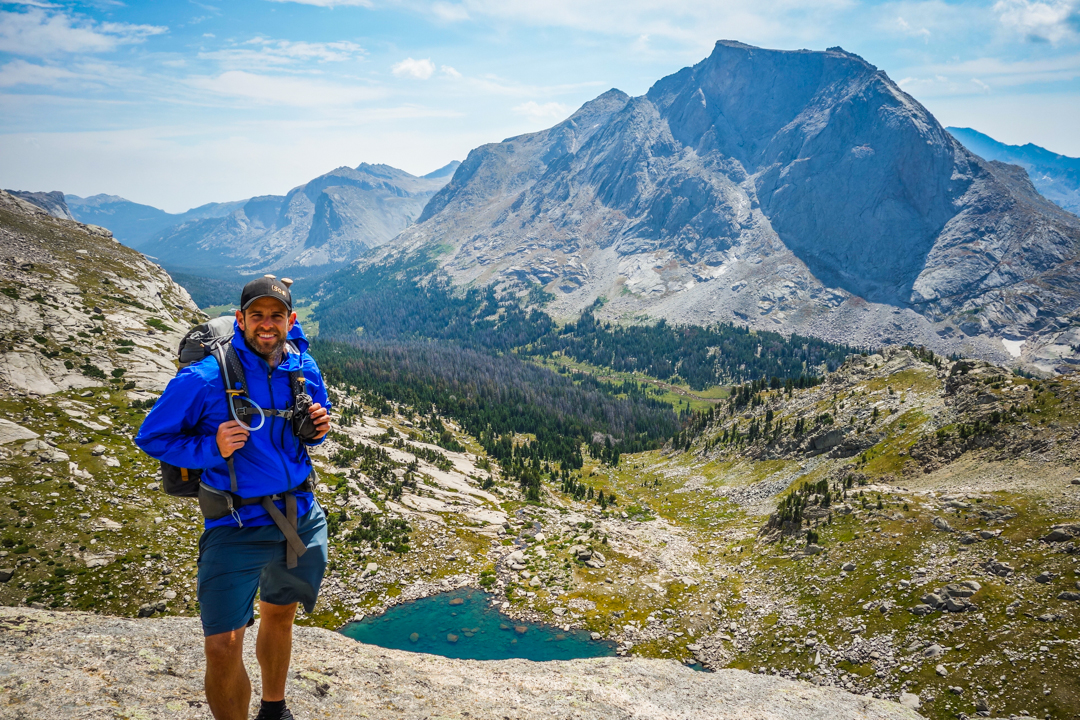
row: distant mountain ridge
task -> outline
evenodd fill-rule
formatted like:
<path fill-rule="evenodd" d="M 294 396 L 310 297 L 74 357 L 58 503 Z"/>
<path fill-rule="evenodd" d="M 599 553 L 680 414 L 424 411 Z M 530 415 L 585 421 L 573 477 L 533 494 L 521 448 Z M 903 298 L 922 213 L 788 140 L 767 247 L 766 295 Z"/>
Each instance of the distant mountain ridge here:
<path fill-rule="evenodd" d="M 84 198 L 76 195 L 66 194 L 65 199 L 74 219 L 84 223 L 107 227 L 117 239 L 130 247 L 138 249 L 154 236 L 167 228 L 193 220 L 225 216 L 244 204 L 245 200 L 220 203 L 209 203 L 178 214 L 169 213 L 154 207 L 130 201 L 115 195 L 100 194 Z"/>
<path fill-rule="evenodd" d="M 606 318 L 634 321 L 655 318 L 698 325 L 724 319 L 862 345 L 907 342 L 999 360 L 1011 359 L 1003 340 L 1024 341 L 1022 358 L 1048 370 L 1076 357 L 1080 339 L 1080 220 L 1039 195 L 1022 169 L 978 158 L 952 137 L 929 112 L 870 63 L 837 47 L 823 52 L 767 50 L 722 40 L 707 59 L 660 80 L 641 98 L 611 89 L 553 128 L 476 148 L 395 246 L 403 252 L 433 252 L 455 282 L 524 289 L 538 283 L 556 295 L 548 309 L 567 318 L 604 296 Z"/>
<path fill-rule="evenodd" d="M 383 245 L 418 218 L 426 202 L 447 182 L 460 163 L 455 161 L 421 178 L 387 165 L 361 164 L 355 168 L 340 167 L 290 191 L 286 196 L 269 195 L 251 198 L 223 216 L 194 220 L 161 231 L 138 248 L 168 267 L 194 273 L 229 271 L 244 273 L 283 271 L 302 276 L 328 272 L 350 263 L 369 249 Z"/>
<path fill-rule="evenodd" d="M 1064 209 L 1080 216 L 1080 159 L 1058 154 L 1031 143 L 1019 146 L 1002 143 L 984 134 L 969 128 L 948 127 L 947 130 L 972 152 L 988 160 L 995 160 L 1023 167 L 1027 172 L 1035 188 L 1044 196 Z"/>

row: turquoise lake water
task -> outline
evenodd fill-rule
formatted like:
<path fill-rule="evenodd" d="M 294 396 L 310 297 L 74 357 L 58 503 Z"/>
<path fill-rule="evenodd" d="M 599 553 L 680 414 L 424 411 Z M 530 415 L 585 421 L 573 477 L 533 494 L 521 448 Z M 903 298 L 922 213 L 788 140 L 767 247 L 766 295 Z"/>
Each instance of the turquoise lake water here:
<path fill-rule="evenodd" d="M 580 630 L 565 631 L 555 626 L 533 624 L 511 619 L 490 605 L 491 596 L 478 590 L 465 588 L 394 606 L 379 616 L 348 624 L 339 631 L 346 636 L 364 643 L 386 648 L 434 654 L 458 659 L 495 660 L 519 658 L 537 661 L 564 660 L 615 655 L 615 644 L 608 641 L 592 641 L 588 632 Z"/>

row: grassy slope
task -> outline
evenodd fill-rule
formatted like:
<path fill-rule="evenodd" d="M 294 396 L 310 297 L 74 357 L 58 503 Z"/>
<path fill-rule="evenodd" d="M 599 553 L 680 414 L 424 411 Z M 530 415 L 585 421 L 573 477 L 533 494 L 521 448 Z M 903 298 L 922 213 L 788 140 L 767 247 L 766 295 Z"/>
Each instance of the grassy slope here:
<path fill-rule="evenodd" d="M 497 590 L 518 611 L 633 641 L 632 654 L 686 659 L 708 644 L 714 664 L 786 672 L 893 697 L 903 688 L 924 695 L 926 716 L 943 719 L 974 710 L 975 697 L 986 697 L 997 715 L 1023 711 L 1070 718 L 1078 706 L 1078 604 L 1055 599 L 1078 581 L 1076 555 L 1057 553 L 1035 541 L 1055 522 L 1077 519 L 1076 460 L 1070 447 L 1079 416 L 1076 379 L 983 386 L 986 395 L 1021 398 L 1034 411 L 1001 431 L 1020 444 L 1057 437 L 1049 446 L 1016 453 L 974 445 L 927 473 L 915 456 L 920 448 L 942 453 L 955 445 L 963 416 L 942 404 L 942 375 L 926 366 L 908 366 L 798 393 L 777 415 L 788 418 L 831 412 L 841 423 L 854 414 L 859 433 L 881 438 L 874 446 L 851 458 L 808 458 L 793 451 L 770 457 L 759 448 L 705 449 L 701 441 L 688 453 L 626 455 L 617 470 L 587 462 L 582 481 L 619 498 L 619 505 L 602 514 L 595 503 L 578 503 L 549 485 L 543 504 L 522 504 L 515 489 L 496 480 L 497 504 L 515 524 L 510 533 L 493 538 L 456 508 L 431 521 L 411 516 L 410 553 L 400 554 L 347 540 L 360 521 L 354 510 L 332 542 L 332 572 L 313 622 L 333 628 L 358 612 L 376 611 L 399 598 L 439 589 L 439 581 L 477 583 L 512 537 L 529 547 L 527 567 L 543 581 L 536 589 L 500 566 Z M 130 439 L 142 418 L 125 392 L 103 386 L 36 399 L 2 398 L 0 412 L 52 441 L 94 479 L 71 477 L 67 463 L 22 453 L 22 442 L 5 445 L 0 460 L 0 537 L 6 540 L 0 567 L 17 566 L 14 578 L 0 586 L 0 601 L 130 614 L 175 592 L 167 612 L 193 614 L 195 543 L 200 527 L 194 503 L 165 497 L 153 488 L 157 465 L 136 451 Z M 810 558 L 797 552 L 801 539 L 768 545 L 757 536 L 775 500 L 741 495 L 770 483 L 826 478 L 848 466 L 867 477 L 868 507 L 852 496 L 853 511 L 819 527 L 824 554 Z M 907 611 L 925 591 L 968 576 L 980 580 L 976 612 L 918 617 Z M 358 472 L 325 461 L 323 504 L 336 512 Z M 934 531 L 930 520 L 941 514 L 958 530 L 1001 529 L 1000 538 L 962 545 L 960 534 Z M 580 537 L 607 556 L 606 568 L 590 569 L 568 556 Z M 1012 563 L 1018 574 L 1007 583 L 977 569 L 989 556 Z M 408 407 L 367 423 L 409 434 Z M 941 659 L 922 659 L 915 642 L 933 641 L 950 648 Z M 385 511 L 387 486 L 360 480 L 363 492 Z M 483 477 L 474 440 L 456 433 L 469 448 L 473 486 Z M 111 419 L 105 430 L 91 430 L 67 410 Z M 988 507 L 1018 514 L 1009 521 L 990 523 L 977 512 Z M 971 505 L 958 511 L 946 507 L 945 490 Z M 526 532 L 533 521 L 541 523 L 547 539 L 538 543 Z M 104 567 L 87 568 L 86 560 L 113 553 Z M 1056 574 L 1049 585 L 1033 582 L 1040 570 Z M 369 561 L 381 566 L 374 578 L 360 576 Z M 941 428 L 951 437 L 938 445 L 934 433 Z M 849 574 L 839 569 L 849 559 L 857 565 Z M 862 606 L 885 601 L 887 612 Z M 820 648 L 806 646 L 812 631 Z M 881 402 L 878 420 L 869 416 Z"/>

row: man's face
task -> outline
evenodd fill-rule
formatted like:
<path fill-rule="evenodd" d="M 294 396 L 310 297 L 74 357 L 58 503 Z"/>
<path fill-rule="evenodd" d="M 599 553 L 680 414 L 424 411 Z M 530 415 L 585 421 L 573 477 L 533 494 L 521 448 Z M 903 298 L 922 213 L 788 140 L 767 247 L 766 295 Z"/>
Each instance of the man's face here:
<path fill-rule="evenodd" d="M 290 313 L 284 303 L 269 297 L 264 297 L 256 300 L 243 312 L 237 310 L 236 319 L 249 347 L 264 358 L 275 357 L 284 347 L 287 334 L 291 329 L 296 319 L 295 313 Z"/>

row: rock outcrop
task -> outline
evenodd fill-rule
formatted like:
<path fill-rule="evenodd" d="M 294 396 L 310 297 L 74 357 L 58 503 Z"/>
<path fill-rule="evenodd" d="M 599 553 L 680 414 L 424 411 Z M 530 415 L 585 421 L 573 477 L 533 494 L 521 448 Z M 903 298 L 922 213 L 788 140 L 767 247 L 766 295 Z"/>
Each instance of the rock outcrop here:
<path fill-rule="evenodd" d="M 70 220 L 75 220 L 71 214 L 63 193 L 59 191 L 45 192 L 34 192 L 11 190 L 6 190 L 12 195 L 28 202 L 44 210 L 53 217 Z"/>
<path fill-rule="evenodd" d="M 454 163 L 421 178 L 385 165 L 362 164 L 355 168 L 341 167 L 292 190 L 285 196 L 265 196 L 253 198 L 223 217 L 192 221 L 164 230 L 138 248 L 172 269 L 201 272 L 211 269 L 216 273 L 223 267 L 242 272 L 274 271 L 300 275 L 327 272 L 354 260 L 368 250 L 383 245 L 416 220 L 427 202 L 448 180 L 459 163 Z"/>
<path fill-rule="evenodd" d="M 449 717 L 496 718 L 576 717 L 586 720 L 604 718 L 811 720 L 914 720 L 922 716 L 900 704 L 800 682 L 735 670 L 706 673 L 695 672 L 674 661 L 613 658 L 540 663 L 519 660 L 465 661 L 367 646 L 326 630 L 297 627 L 287 691 L 288 706 L 301 718 L 400 718 Z M 1 718 L 49 717 L 59 713 L 76 717 L 209 718 L 202 690 L 203 668 L 201 627 L 195 618 L 125 619 L 73 612 L 59 613 L 18 608 L 0 608 L 0 679 L 5 689 Z M 246 638 L 249 671 L 257 678 L 251 629 Z"/>
<path fill-rule="evenodd" d="M 202 317 L 186 292 L 161 269 L 136 252 L 119 244 L 106 229 L 54 217 L 39 207 L 0 190 L 0 396 L 9 392 L 45 395 L 68 389 L 102 386 L 160 390 L 177 370 L 170 359 L 184 332 Z"/>
<path fill-rule="evenodd" d="M 725 40 L 701 63 L 658 81 L 643 97 L 632 98 L 613 89 L 551 129 L 477 148 L 395 245 L 411 251 L 438 249 L 443 268 L 459 283 L 541 284 L 556 295 L 551 310 L 570 316 L 604 295 L 609 318 L 646 314 L 695 325 L 725 320 L 868 345 L 903 341 L 1005 361 L 1020 342 L 1023 356 L 1050 369 L 1077 355 L 1080 290 L 1075 281 L 1080 243 L 1080 220 L 1039 195 L 1021 168 L 985 161 L 965 149 L 919 104 L 873 65 L 836 47 L 824 52 L 765 50 Z"/>

